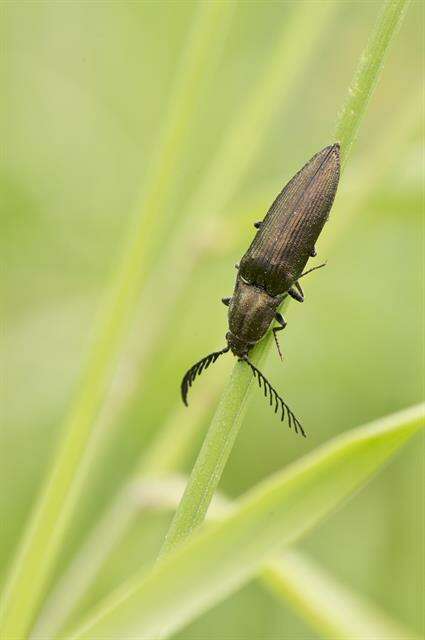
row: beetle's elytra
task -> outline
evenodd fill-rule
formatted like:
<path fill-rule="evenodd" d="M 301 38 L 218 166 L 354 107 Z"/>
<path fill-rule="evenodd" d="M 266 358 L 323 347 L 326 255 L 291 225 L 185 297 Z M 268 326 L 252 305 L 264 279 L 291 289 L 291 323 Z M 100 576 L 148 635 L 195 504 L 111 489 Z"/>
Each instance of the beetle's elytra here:
<path fill-rule="evenodd" d="M 282 302 L 288 295 L 301 303 L 305 299 L 298 279 L 324 264 L 303 272 L 309 258 L 316 255 L 315 244 L 329 215 L 339 182 L 340 168 L 339 144 L 335 143 L 321 150 L 291 179 L 274 201 L 263 221 L 254 224 L 258 230 L 250 246 L 240 262 L 233 295 L 222 300 L 229 309 L 228 315 L 229 329 L 226 335 L 227 346 L 220 351 L 211 353 L 192 366 L 182 379 L 181 389 L 183 401 L 187 405 L 187 393 L 195 378 L 222 354 L 231 351 L 234 355 L 248 364 L 276 411 L 280 410 L 281 421 L 287 415 L 289 425 L 306 436 L 301 424 L 274 388 L 249 359 L 248 354 L 254 345 L 265 336 L 273 321 L 279 323 L 273 329 L 277 347 L 280 354 L 276 333 L 286 327 L 286 322 L 278 310 Z"/>

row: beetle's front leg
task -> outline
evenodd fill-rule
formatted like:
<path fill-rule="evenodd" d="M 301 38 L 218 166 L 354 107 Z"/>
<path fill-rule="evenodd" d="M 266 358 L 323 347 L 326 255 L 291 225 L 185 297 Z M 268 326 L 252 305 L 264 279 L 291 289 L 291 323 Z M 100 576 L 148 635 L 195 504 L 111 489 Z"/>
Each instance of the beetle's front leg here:
<path fill-rule="evenodd" d="M 283 361 L 282 351 L 281 353 L 280 347 L 277 336 L 277 332 L 283 330 L 287 325 L 287 323 L 283 316 L 280 312 L 276 312 L 275 316 L 275 320 L 279 323 L 279 326 L 275 327 L 272 329 L 274 338 L 281 361 L 282 359 Z"/>

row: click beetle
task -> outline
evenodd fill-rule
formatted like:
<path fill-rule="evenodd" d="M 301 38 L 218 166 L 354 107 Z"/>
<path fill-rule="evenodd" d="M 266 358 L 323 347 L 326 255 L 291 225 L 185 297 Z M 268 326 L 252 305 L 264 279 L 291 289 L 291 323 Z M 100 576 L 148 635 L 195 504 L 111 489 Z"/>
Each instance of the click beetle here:
<path fill-rule="evenodd" d="M 250 351 L 266 334 L 273 321 L 278 325 L 272 329 L 280 358 L 281 354 L 276 334 L 286 326 L 286 322 L 278 309 L 287 295 L 302 303 L 305 298 L 298 280 L 322 265 L 304 271 L 308 259 L 316 255 L 315 244 L 327 219 L 335 197 L 340 175 L 340 153 L 339 144 L 335 143 L 324 148 L 311 158 L 307 163 L 288 183 L 275 199 L 263 221 L 254 224 L 257 232 L 250 246 L 237 267 L 238 271 L 233 296 L 221 300 L 228 308 L 228 331 L 226 335 L 226 347 L 203 358 L 192 366 L 184 376 L 181 385 L 182 398 L 186 406 L 188 391 L 196 377 L 222 354 L 231 351 L 236 357 L 249 365 L 260 386 L 275 408 L 276 413 L 279 409 L 282 422 L 286 413 L 289 425 L 304 436 L 306 435 L 299 421 L 270 383 L 251 361 L 248 356 Z"/>

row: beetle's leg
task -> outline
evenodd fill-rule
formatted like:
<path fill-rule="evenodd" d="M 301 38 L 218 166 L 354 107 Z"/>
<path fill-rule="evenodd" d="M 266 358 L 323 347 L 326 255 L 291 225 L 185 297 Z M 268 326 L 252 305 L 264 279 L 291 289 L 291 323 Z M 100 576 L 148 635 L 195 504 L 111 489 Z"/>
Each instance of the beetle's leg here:
<path fill-rule="evenodd" d="M 225 306 L 229 306 L 232 298 L 230 297 L 226 297 L 221 299 L 222 302 Z"/>
<path fill-rule="evenodd" d="M 300 293 L 297 287 L 297 283 L 295 283 L 295 286 L 291 286 L 288 291 L 288 294 L 294 299 L 299 302 L 303 302 L 304 301 L 304 297 L 302 293 Z"/>
<path fill-rule="evenodd" d="M 281 313 L 280 312 L 276 312 L 275 316 L 275 320 L 279 323 L 280 326 L 275 328 L 278 331 L 283 330 L 287 325 L 287 323 L 285 319 Z"/>
<path fill-rule="evenodd" d="M 279 323 L 279 326 L 275 327 L 272 329 L 274 338 L 281 361 L 282 360 L 283 360 L 282 352 L 281 351 L 277 336 L 277 332 L 282 330 L 286 327 L 287 323 L 286 321 L 280 312 L 276 312 L 275 316 L 275 320 Z"/>
<path fill-rule="evenodd" d="M 262 225 L 262 221 L 258 221 L 254 223 L 254 227 L 257 229 L 259 229 L 261 226 Z"/>
<path fill-rule="evenodd" d="M 317 256 L 317 252 L 315 247 L 313 247 L 313 249 L 310 255 L 311 257 L 315 257 Z"/>
<path fill-rule="evenodd" d="M 295 281 L 294 283 L 289 289 L 282 297 L 282 301 L 285 300 L 288 295 L 292 297 L 294 299 L 299 302 L 303 302 L 304 300 L 304 293 L 298 281 Z"/>
<path fill-rule="evenodd" d="M 300 284 L 299 283 L 299 278 L 303 277 L 316 270 L 326 266 L 326 262 L 322 264 L 318 265 L 309 269 L 300 275 L 298 280 L 291 286 L 287 293 L 294 299 L 300 302 L 304 302 L 304 294 Z"/>
<path fill-rule="evenodd" d="M 239 265 L 240 267 L 239 263 L 237 263 L 234 265 L 237 270 L 239 270 Z"/>
<path fill-rule="evenodd" d="M 302 288 L 298 281 L 297 280 L 294 284 L 294 285 L 300 294 L 303 298 L 304 300 L 304 293 Z"/>
<path fill-rule="evenodd" d="M 303 277 L 314 271 L 323 267 L 326 266 L 326 263 L 322 263 L 322 264 L 315 266 L 309 269 L 300 275 L 299 278 Z"/>

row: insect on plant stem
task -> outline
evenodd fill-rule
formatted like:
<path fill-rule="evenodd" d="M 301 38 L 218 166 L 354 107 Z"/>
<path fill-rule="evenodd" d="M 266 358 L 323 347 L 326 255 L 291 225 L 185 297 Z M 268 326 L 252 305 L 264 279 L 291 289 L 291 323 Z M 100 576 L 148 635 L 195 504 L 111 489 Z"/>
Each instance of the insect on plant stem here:
<path fill-rule="evenodd" d="M 266 334 L 274 320 L 279 324 L 272 329 L 279 355 L 281 355 L 276 333 L 286 328 L 286 321 L 278 309 L 285 298 L 290 296 L 299 302 L 304 302 L 304 294 L 299 281 L 304 276 L 326 265 L 321 264 L 304 271 L 308 258 L 316 256 L 315 244 L 329 215 L 335 196 L 340 176 L 340 152 L 339 143 L 334 143 L 319 151 L 288 183 L 276 198 L 263 220 L 254 224 L 257 231 L 250 246 L 237 266 L 238 272 L 232 297 L 221 299 L 229 307 L 228 318 L 229 327 L 226 336 L 227 346 L 206 356 L 192 366 L 183 377 L 181 388 L 183 402 L 187 405 L 187 394 L 195 379 L 224 353 L 231 352 L 250 367 L 271 406 L 275 406 L 275 414 L 280 408 L 280 419 L 284 420 L 286 414 L 289 427 L 306 436 L 300 422 L 283 399 L 267 379 L 249 359 L 248 353 Z"/>

